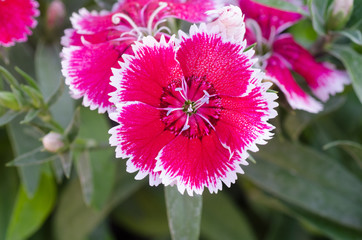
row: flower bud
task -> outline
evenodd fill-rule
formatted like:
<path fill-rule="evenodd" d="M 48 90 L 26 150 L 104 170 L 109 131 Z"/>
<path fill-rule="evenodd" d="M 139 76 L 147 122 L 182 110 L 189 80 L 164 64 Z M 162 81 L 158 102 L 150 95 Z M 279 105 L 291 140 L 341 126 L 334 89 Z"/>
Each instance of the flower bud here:
<path fill-rule="evenodd" d="M 62 135 L 58 133 L 52 132 L 49 133 L 43 137 L 42 142 L 45 149 L 46 150 L 53 153 L 57 152 L 64 147 L 64 144 Z"/>
<path fill-rule="evenodd" d="M 15 96 L 12 92 L 2 91 L 0 93 L 0 105 L 6 108 L 7 108 L 17 111 L 15 110 L 20 110 L 20 106 Z"/>
<path fill-rule="evenodd" d="M 46 17 L 47 27 L 50 31 L 51 30 L 61 27 L 64 22 L 64 21 L 66 14 L 65 7 L 62 1 L 58 0 L 55 0 L 51 2 L 47 10 Z"/>
<path fill-rule="evenodd" d="M 329 15 L 328 19 L 327 24 L 328 29 L 333 30 L 338 30 L 343 28 L 348 21 L 351 15 L 353 8 L 353 0 L 334 0 L 329 10 Z"/>
<path fill-rule="evenodd" d="M 227 38 L 231 40 L 238 41 L 243 41 L 245 32 L 245 28 L 244 17 L 242 13 L 240 8 L 235 6 L 230 5 L 217 10 L 212 10 L 207 12 L 207 14 L 217 16 L 217 18 L 212 22 L 208 24 L 208 27 L 211 28 L 218 26 L 221 33 L 225 34 Z"/>

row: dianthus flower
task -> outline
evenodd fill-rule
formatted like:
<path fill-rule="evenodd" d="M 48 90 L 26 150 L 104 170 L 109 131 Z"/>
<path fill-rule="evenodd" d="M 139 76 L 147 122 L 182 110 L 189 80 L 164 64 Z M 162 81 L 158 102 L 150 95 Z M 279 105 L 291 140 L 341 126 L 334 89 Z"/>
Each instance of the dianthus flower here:
<path fill-rule="evenodd" d="M 37 1 L 33 0 L 0 0 L 0 46 L 8 47 L 12 46 L 17 42 L 23 42 L 27 40 L 27 36 L 31 34 L 30 28 L 34 28 L 37 24 L 37 21 L 33 18 L 39 16 L 39 10 L 37 9 L 39 5 Z"/>
<path fill-rule="evenodd" d="M 260 56 L 261 67 L 265 69 L 267 78 L 276 84 L 284 94 L 291 107 L 295 109 L 300 109 L 315 113 L 321 111 L 323 108 L 322 104 L 304 91 L 297 83 L 289 70 L 293 70 L 304 78 L 307 84 L 314 95 L 324 102 L 328 100 L 330 95 L 343 91 L 344 85 L 349 83 L 349 79 L 346 73 L 342 71 L 336 70 L 332 64 L 324 62 L 317 62 L 311 54 L 294 40 L 292 35 L 287 33 L 281 33 L 286 29 L 301 19 L 302 15 L 298 13 L 281 10 L 248 0 L 240 0 L 240 7 L 245 14 L 247 29 L 246 37 L 249 45 L 257 41 L 258 53 Z"/>
<path fill-rule="evenodd" d="M 137 42 L 132 47 L 135 56 L 124 55 L 120 69 L 114 69 L 111 83 L 117 90 L 111 94 L 110 101 L 115 104 L 117 111 L 110 114 L 110 118 L 120 124 L 110 130 L 110 144 L 116 147 L 116 157 L 127 158 L 127 172 L 138 172 L 135 178 L 140 180 L 148 175 L 150 185 L 157 185 L 161 183 L 165 185 L 176 184 L 181 194 L 186 190 L 189 195 L 202 194 L 205 187 L 212 193 L 222 189 L 222 182 L 229 187 L 237 178 L 236 173 L 244 173 L 239 164 L 247 165 L 248 150 L 258 151 L 256 144 L 264 144 L 272 135 L 271 131 L 274 127 L 266 122 L 277 114 L 273 108 L 278 105 L 274 101 L 277 97 L 275 93 L 270 93 L 266 90 L 271 86 L 270 82 L 262 83 L 263 73 L 251 67 L 255 61 L 251 60 L 254 50 L 245 50 L 246 43 L 243 39 L 243 24 L 240 8 L 230 6 L 215 12 L 220 14 L 220 18 L 208 25 L 202 24 L 198 27 L 194 25 L 190 27 L 189 35 L 179 30 L 179 40 L 172 36 L 168 41 L 162 36 L 159 42 L 151 36 L 145 37 L 142 42 Z M 229 16 L 233 19 L 224 19 L 224 15 Z"/>
<path fill-rule="evenodd" d="M 118 61 L 122 60 L 121 56 L 125 53 L 132 54 L 132 50 L 130 46 L 134 41 L 141 40 L 143 36 L 152 35 L 159 39 L 161 35 L 170 36 L 162 31 L 170 30 L 164 26 L 159 27 L 169 17 L 173 17 L 192 22 L 200 22 L 206 20 L 207 16 L 204 12 L 215 8 L 218 6 L 213 0 L 189 0 L 185 1 L 177 0 L 124 0 L 115 4 L 112 11 L 90 12 L 83 8 L 79 12 L 79 14 L 74 13 L 71 19 L 73 28 L 65 30 L 65 35 L 62 39 L 63 51 L 62 72 L 66 78 L 66 82 L 70 87 L 71 93 L 74 98 L 79 98 L 83 97 L 83 105 L 88 106 L 93 110 L 98 108 L 99 113 L 114 109 L 109 101 L 109 93 L 115 90 L 109 83 L 109 79 L 112 74 L 111 67 L 118 66 Z"/>

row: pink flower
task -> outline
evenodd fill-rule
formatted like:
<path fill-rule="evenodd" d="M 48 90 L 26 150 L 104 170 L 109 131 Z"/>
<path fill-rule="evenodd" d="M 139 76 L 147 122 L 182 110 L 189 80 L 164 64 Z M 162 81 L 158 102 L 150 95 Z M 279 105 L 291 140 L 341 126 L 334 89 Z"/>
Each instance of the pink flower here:
<path fill-rule="evenodd" d="M 305 49 L 296 42 L 290 34 L 281 34 L 284 30 L 292 25 L 303 17 L 298 13 L 285 11 L 266 6 L 249 0 L 240 0 L 240 7 L 244 13 L 246 18 L 247 28 L 246 37 L 249 44 L 257 42 L 257 52 L 260 56 L 261 67 L 266 70 L 266 78 L 275 83 L 285 95 L 291 107 L 295 109 L 300 109 L 315 113 L 322 110 L 323 105 L 308 94 L 296 83 L 290 71 L 291 70 L 295 71 L 305 79 L 307 84 L 314 95 L 324 102 L 328 100 L 330 95 L 343 91 L 344 85 L 350 82 L 346 72 L 335 70 L 332 64 L 316 62 L 313 56 Z M 267 53 L 264 49 L 268 49 Z"/>
<path fill-rule="evenodd" d="M 17 42 L 24 42 L 27 40 L 27 36 L 31 34 L 30 28 L 33 28 L 37 25 L 37 21 L 33 18 L 39 16 L 38 6 L 39 6 L 38 2 L 33 0 L 0 0 L 0 46 L 8 47 L 12 46 Z"/>
<path fill-rule="evenodd" d="M 109 93 L 115 90 L 109 83 L 109 79 L 112 74 L 111 67 L 118 67 L 118 61 L 122 60 L 121 56 L 125 53 L 132 54 L 131 44 L 135 41 L 141 40 L 143 36 L 152 35 L 159 39 L 161 35 L 169 35 L 160 31 L 169 30 L 165 26 L 159 27 L 169 17 L 174 17 L 193 22 L 199 22 L 207 19 L 207 15 L 203 12 L 213 9 L 217 6 L 213 0 L 189 0 L 185 1 L 177 0 L 168 0 L 164 1 L 152 0 L 124 0 L 115 4 L 112 11 L 90 12 L 85 9 L 81 9 L 78 14 L 73 14 L 71 21 L 74 28 L 65 30 L 65 35 L 62 39 L 62 43 L 64 47 L 62 54 L 63 58 L 62 64 L 63 74 L 66 78 L 66 82 L 69 86 L 73 97 L 78 98 L 83 97 L 83 105 L 88 106 L 92 109 L 97 109 L 101 113 L 113 109 L 113 104 L 109 102 Z"/>
<path fill-rule="evenodd" d="M 254 62 L 251 58 L 254 50 L 245 51 L 245 42 L 236 42 L 233 36 L 240 36 L 242 29 L 232 28 L 237 31 L 233 35 L 226 29 L 221 29 L 222 25 L 209 25 L 201 24 L 199 28 L 194 25 L 190 28 L 190 36 L 179 30 L 180 40 L 173 36 L 167 41 L 163 35 L 159 41 L 150 36 L 144 38 L 142 43 L 137 41 L 132 47 L 135 56 L 123 55 L 124 62 L 120 63 L 122 69 L 114 69 L 111 83 L 117 90 L 110 94 L 117 111 L 110 114 L 110 118 L 120 124 L 109 131 L 111 135 L 110 144 L 116 147 L 116 157 L 127 158 L 127 172 L 138 172 L 135 179 L 141 179 L 149 175 L 150 186 L 161 183 L 165 185 L 176 184 L 182 194 L 186 189 L 189 195 L 202 194 L 204 187 L 208 188 L 211 193 L 222 189 L 222 182 L 229 187 L 237 178 L 236 173 L 244 173 L 239 164 L 247 165 L 248 150 L 258 151 L 256 144 L 264 144 L 272 135 L 271 131 L 274 127 L 266 121 L 276 116 L 276 94 L 266 92 L 272 83 L 261 83 L 263 74 L 252 67 Z"/>

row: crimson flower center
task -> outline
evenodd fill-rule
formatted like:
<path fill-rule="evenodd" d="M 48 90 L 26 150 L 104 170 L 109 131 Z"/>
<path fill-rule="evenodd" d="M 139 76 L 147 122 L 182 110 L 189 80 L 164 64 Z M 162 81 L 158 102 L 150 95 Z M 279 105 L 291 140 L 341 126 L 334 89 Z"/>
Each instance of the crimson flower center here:
<path fill-rule="evenodd" d="M 214 129 L 219 117 L 221 109 L 221 100 L 213 86 L 207 81 L 205 77 L 197 77 L 193 76 L 174 81 L 165 88 L 160 100 L 160 116 L 165 125 L 165 129 L 170 131 L 177 135 L 182 134 L 189 138 L 200 138 L 205 135 L 209 135 Z"/>

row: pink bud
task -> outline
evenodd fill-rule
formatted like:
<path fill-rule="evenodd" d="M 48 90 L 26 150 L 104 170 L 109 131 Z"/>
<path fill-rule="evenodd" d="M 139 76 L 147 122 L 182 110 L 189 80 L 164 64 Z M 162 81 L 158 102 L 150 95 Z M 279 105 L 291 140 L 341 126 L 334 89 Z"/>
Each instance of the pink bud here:
<path fill-rule="evenodd" d="M 47 10 L 46 17 L 47 25 L 48 29 L 52 30 L 55 28 L 60 27 L 63 23 L 66 15 L 65 6 L 62 1 L 58 0 L 55 0 L 51 2 Z"/>
<path fill-rule="evenodd" d="M 64 147 L 63 138 L 59 133 L 51 132 L 49 133 L 43 137 L 42 142 L 45 149 L 46 150 L 54 153 L 58 151 L 62 148 Z"/>

